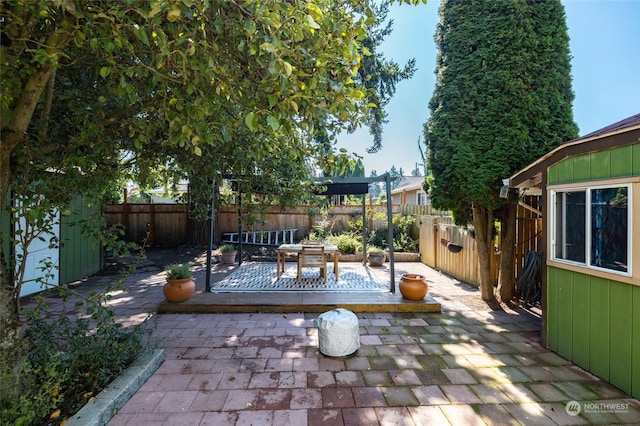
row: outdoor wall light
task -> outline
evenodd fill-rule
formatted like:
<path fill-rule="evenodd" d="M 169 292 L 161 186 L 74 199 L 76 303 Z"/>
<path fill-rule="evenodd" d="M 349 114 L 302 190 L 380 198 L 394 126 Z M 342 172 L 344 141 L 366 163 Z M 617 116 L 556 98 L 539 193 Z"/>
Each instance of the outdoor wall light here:
<path fill-rule="evenodd" d="M 502 181 L 503 185 L 500 189 L 500 193 L 499 194 L 500 198 L 508 198 L 509 188 L 509 179 L 503 179 Z"/>

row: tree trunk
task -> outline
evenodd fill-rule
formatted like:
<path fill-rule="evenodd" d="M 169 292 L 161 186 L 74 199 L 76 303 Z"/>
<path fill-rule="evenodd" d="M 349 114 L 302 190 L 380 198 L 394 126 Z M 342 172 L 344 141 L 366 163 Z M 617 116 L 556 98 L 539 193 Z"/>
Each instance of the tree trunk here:
<path fill-rule="evenodd" d="M 2 263 L 0 267 L 0 401 L 15 399 L 20 393 L 21 386 L 24 375 L 21 371 L 28 349 L 28 341 L 24 335 L 25 327 L 20 322 L 15 301 L 18 296 L 19 286 L 14 286 L 9 273 L 8 251 L 0 249 L 0 259 Z M 24 87 L 12 110 L 6 124 L 2 128 L 2 135 L 0 139 L 0 204 L 7 201 L 10 188 L 11 176 L 10 164 L 12 151 L 27 140 L 27 132 L 37 105 L 56 67 L 47 65 L 39 67 L 25 83 Z M 75 33 L 64 30 L 53 34 L 47 42 L 47 52 L 54 61 L 73 38 Z M 7 241 L 1 241 L 0 244 L 6 244 Z"/>
<path fill-rule="evenodd" d="M 53 101 L 55 81 L 56 75 L 56 69 L 54 68 L 47 84 L 41 115 L 40 120 L 40 127 L 38 131 L 40 140 L 44 140 L 47 136 L 48 132 L 48 123 L 51 111 Z"/>
<path fill-rule="evenodd" d="M 516 230 L 516 218 L 518 207 L 518 201 L 510 198 L 505 205 L 505 214 L 502 220 L 500 230 L 501 252 L 498 287 L 499 294 L 501 301 L 506 302 L 510 301 L 514 297 L 515 291 L 515 252 Z"/>
<path fill-rule="evenodd" d="M 480 277 L 481 296 L 484 301 L 490 302 L 495 300 L 493 286 L 494 282 L 490 267 L 491 257 L 493 250 L 492 238 L 493 230 L 493 212 L 482 206 L 475 204 L 472 206 L 473 214 L 473 222 L 475 230 L 475 238 L 477 246 Z"/>
<path fill-rule="evenodd" d="M 0 274 L 0 405 L 4 405 L 5 402 L 15 401 L 20 396 L 21 382 L 24 378 L 23 368 L 28 349 L 28 341 L 24 335 L 25 329 L 20 323 L 15 307 L 14 298 L 14 291 L 6 273 L 7 271 L 3 264 Z"/>
<path fill-rule="evenodd" d="M 9 120 L 7 127 L 3 129 L 3 134 L 0 143 L 0 203 L 4 203 L 8 198 L 10 187 L 11 174 L 10 169 L 10 160 L 13 149 L 26 140 L 27 130 L 37 103 L 54 69 L 50 67 L 42 67 L 27 81 L 24 91 L 18 100 Z M 0 248 L 0 258 L 3 263 L 0 267 L 0 378 L 2 378 L 2 387 L 5 387 L 5 381 L 15 373 L 16 362 L 20 357 L 25 346 L 15 302 L 17 289 L 10 280 L 10 276 L 8 266 L 10 253 Z M 7 240 L 0 243 L 14 244 Z M 9 231 L 3 228 L 2 232 Z"/>

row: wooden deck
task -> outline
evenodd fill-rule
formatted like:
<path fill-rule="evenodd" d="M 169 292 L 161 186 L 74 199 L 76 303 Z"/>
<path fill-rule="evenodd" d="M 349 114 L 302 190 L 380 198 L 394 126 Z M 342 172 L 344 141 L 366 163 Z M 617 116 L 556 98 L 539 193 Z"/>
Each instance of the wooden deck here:
<path fill-rule="evenodd" d="M 203 292 L 197 293 L 189 300 L 181 303 L 173 303 L 163 302 L 158 305 L 157 312 L 162 313 L 242 313 L 275 312 L 291 313 L 296 312 L 308 312 L 312 313 L 323 312 L 340 307 L 355 312 L 441 312 L 441 304 L 428 295 L 422 301 L 410 301 L 403 298 L 399 293 L 359 293 L 337 292 L 304 292 L 285 292 L 207 293 Z"/>

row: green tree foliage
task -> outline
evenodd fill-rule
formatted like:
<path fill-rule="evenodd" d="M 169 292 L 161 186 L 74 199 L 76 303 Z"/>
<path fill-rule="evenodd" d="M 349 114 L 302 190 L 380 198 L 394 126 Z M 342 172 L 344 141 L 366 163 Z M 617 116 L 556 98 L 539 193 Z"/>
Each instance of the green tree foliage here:
<path fill-rule="evenodd" d="M 18 60 L 18 72 L 10 76 L 3 92 L 3 159 L 16 154 L 26 141 L 26 131 L 37 123 L 17 121 L 26 114 L 22 107 L 27 87 L 47 84 L 55 71 L 59 75 L 51 112 L 37 111 L 42 138 L 28 138 L 28 161 L 37 160 L 66 173 L 71 169 L 113 174 L 122 161 L 122 152 L 127 151 L 126 166 L 142 184 L 149 180 L 151 169 L 164 168 L 182 173 L 187 169 L 206 169 L 209 184 L 213 173 L 253 173 L 265 164 L 268 173 L 274 162 L 300 165 L 299 157 L 313 154 L 303 138 L 320 116 L 332 119 L 336 129 L 359 121 L 366 108 L 363 89 L 358 88 L 353 81 L 362 57 L 360 42 L 372 17 L 366 7 L 328 2 L 291 4 L 277 1 L 253 3 L 186 1 L 171 5 L 163 2 L 95 2 L 87 3 L 31 1 L 24 6 L 8 2 L 8 23 L 2 35 L 10 41 L 3 50 L 5 60 Z M 26 21 L 37 21 L 31 34 L 20 25 Z M 11 173 L 11 168 L 3 161 L 3 173 Z M 41 108 L 36 101 L 28 105 Z M 203 174 L 190 172 L 191 178 Z M 86 164 L 76 164 L 81 157 Z"/>
<path fill-rule="evenodd" d="M 214 2 L 193 0 L 177 2 L 111 1 L 75 2 L 68 0 L 46 1 L 2 1 L 2 61 L 3 75 L 0 197 L 5 200 L 10 186 L 16 193 L 37 192 L 63 205 L 71 194 L 102 189 L 123 170 L 131 170 L 142 183 L 159 178 L 153 172 L 161 169 L 171 175 L 205 176 L 209 185 L 214 174 L 234 173 L 280 175 L 304 162 L 314 151 L 303 139 L 319 117 L 332 117 L 339 127 L 361 120 L 366 110 L 363 90 L 353 83 L 362 57 L 361 41 L 372 18 L 369 10 L 356 2 L 336 4 L 332 2 Z"/>
<path fill-rule="evenodd" d="M 250 189 L 257 181 L 281 197 L 288 191 L 305 192 L 298 179 L 308 175 L 306 165 L 316 148 L 308 142 L 315 131 L 315 123 L 330 121 L 336 131 L 363 123 L 367 113 L 366 89 L 355 83 L 365 50 L 360 45 L 374 19 L 368 5 L 356 0 L 337 2 L 326 0 L 305 1 L 141 0 L 1 0 L 0 63 L 2 74 L 0 98 L 0 200 L 8 200 L 9 190 L 22 200 L 19 208 L 3 217 L 48 218 L 55 209 L 65 209 L 70 197 L 87 192 L 99 198 L 124 170 L 129 171 L 142 183 L 188 176 L 196 199 L 207 200 L 214 178 L 227 174 L 251 176 L 241 183 Z M 12 237 L 2 233 L 0 247 L 0 360 L 10 360 L 19 344 L 16 285 L 8 271 L 13 268 L 7 248 L 17 240 L 4 244 Z"/>
<path fill-rule="evenodd" d="M 480 253 L 481 269 L 486 272 L 482 281 L 483 299 L 493 298 L 492 283 L 487 269 L 493 230 L 493 218 L 504 221 L 505 229 L 510 227 L 518 200 L 499 198 L 499 191 L 504 179 L 558 145 L 577 136 L 577 127 L 573 121 L 571 104 L 574 97 L 571 86 L 569 48 L 564 9 L 559 0 L 540 1 L 530 0 L 502 0 L 479 2 L 443 0 L 435 39 L 438 47 L 436 88 L 429 105 L 431 115 L 424 129 L 428 158 L 428 168 L 434 176 L 429 182 L 431 201 L 436 208 L 452 210 L 458 224 L 474 223 L 477 241 L 483 246 Z M 503 258 L 508 256 L 503 245 Z"/>

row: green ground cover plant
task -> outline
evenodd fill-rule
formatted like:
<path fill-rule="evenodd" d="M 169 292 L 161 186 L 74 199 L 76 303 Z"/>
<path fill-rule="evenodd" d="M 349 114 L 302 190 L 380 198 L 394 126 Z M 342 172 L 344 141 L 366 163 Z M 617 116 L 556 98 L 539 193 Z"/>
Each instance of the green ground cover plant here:
<path fill-rule="evenodd" d="M 20 379 L 25 388 L 19 398 L 0 407 L 0 425 L 57 425 L 73 415 L 127 368 L 148 346 L 148 337 L 152 331 L 145 322 L 126 329 L 115 321 L 114 312 L 108 305 L 111 292 L 125 290 L 119 283 L 102 293 L 92 292 L 84 297 L 73 297 L 78 302 L 71 302 L 71 295 L 79 296 L 67 287 L 60 287 L 55 295 L 52 291 L 36 296 L 37 302 L 34 308 L 22 310 L 26 317 L 28 339 L 30 346 Z M 62 297 L 69 300 L 70 309 L 75 308 L 76 313 L 72 316 L 50 312 L 46 297 Z"/>
<path fill-rule="evenodd" d="M 416 219 L 414 216 L 408 215 L 395 215 L 392 220 L 393 232 L 393 237 L 394 251 L 413 252 L 418 251 L 419 242 L 412 235 L 412 229 L 415 223 Z M 388 247 L 388 227 L 386 226 L 372 232 L 368 242 L 369 245 L 380 247 Z"/>

